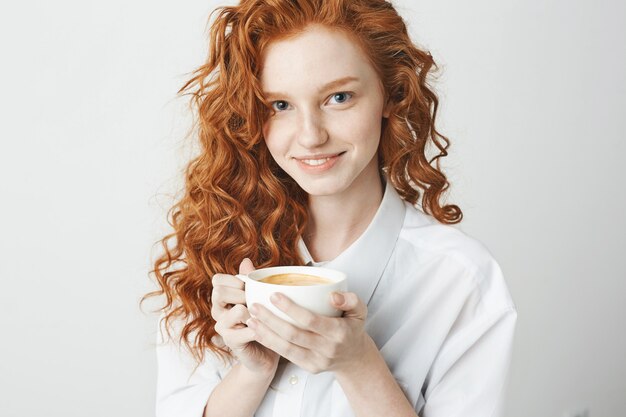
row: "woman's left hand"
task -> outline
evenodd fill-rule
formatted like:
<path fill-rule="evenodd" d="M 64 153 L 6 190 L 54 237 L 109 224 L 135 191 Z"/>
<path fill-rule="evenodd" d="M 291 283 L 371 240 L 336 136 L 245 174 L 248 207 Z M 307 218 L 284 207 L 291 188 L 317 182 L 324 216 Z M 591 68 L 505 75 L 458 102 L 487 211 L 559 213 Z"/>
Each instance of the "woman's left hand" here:
<path fill-rule="evenodd" d="M 325 371 L 341 371 L 360 361 L 367 354 L 366 349 L 372 345 L 368 341 L 369 336 L 363 328 L 367 314 L 367 307 L 353 292 L 333 293 L 329 301 L 334 308 L 344 311 L 343 317 L 327 317 L 316 314 L 296 304 L 283 294 L 276 293 L 271 298 L 273 304 L 300 324 L 301 328 L 293 325 L 280 318 L 259 304 L 255 304 L 248 309 L 256 318 L 249 319 L 246 324 L 254 330 L 256 341 L 279 354 L 300 367 L 314 374 Z"/>

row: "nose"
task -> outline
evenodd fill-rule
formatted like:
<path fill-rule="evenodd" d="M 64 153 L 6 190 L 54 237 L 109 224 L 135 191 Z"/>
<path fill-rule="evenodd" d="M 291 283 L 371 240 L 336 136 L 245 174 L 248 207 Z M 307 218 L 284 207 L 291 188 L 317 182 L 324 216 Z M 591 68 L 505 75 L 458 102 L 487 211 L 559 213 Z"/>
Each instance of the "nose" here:
<path fill-rule="evenodd" d="M 328 133 L 324 124 L 323 116 L 319 110 L 312 109 L 314 110 L 306 110 L 301 112 L 299 119 L 298 143 L 305 148 L 315 148 L 322 145 L 328 141 Z"/>

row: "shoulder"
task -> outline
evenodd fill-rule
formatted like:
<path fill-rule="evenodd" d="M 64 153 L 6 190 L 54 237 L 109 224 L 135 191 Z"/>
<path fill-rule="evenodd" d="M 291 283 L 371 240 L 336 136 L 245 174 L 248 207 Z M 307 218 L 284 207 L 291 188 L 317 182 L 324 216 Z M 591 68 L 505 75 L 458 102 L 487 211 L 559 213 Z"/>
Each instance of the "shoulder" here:
<path fill-rule="evenodd" d="M 465 233 L 457 227 L 440 223 L 433 217 L 423 212 L 410 204 L 406 203 L 406 217 L 399 238 L 422 252 L 427 252 L 433 255 L 445 256 L 458 262 L 470 269 L 478 268 L 494 261 L 492 254 L 481 242 Z"/>
<path fill-rule="evenodd" d="M 441 223 L 434 218 L 406 202 L 406 213 L 402 229 L 399 237 L 398 248 L 404 252 L 403 258 L 421 268 L 428 264 L 438 275 L 436 279 L 442 282 L 451 279 L 457 284 L 465 284 L 477 291 L 482 297 L 490 298 L 494 296 L 502 307 L 514 307 L 499 264 L 488 249 L 483 243 L 454 226 Z"/>

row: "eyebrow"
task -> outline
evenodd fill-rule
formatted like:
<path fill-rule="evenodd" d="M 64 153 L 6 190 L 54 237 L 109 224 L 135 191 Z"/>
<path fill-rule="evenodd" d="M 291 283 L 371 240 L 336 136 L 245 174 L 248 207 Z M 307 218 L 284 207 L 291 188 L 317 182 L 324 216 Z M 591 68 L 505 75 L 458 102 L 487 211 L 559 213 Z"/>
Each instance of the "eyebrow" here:
<path fill-rule="evenodd" d="M 350 82 L 355 82 L 359 81 L 359 78 L 352 76 L 347 76 L 329 82 L 325 84 L 318 89 L 318 93 L 322 93 L 329 90 L 334 89 Z M 286 97 L 290 96 L 286 93 L 278 92 L 265 92 L 267 99 L 278 97 Z"/>

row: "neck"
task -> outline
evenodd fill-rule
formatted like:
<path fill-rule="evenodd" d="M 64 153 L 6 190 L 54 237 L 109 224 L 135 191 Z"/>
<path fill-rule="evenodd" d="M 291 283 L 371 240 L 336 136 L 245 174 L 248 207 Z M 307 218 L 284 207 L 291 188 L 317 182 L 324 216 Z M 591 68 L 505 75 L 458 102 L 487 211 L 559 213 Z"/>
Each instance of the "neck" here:
<path fill-rule="evenodd" d="M 374 169 L 367 169 L 350 186 L 344 192 L 328 196 L 309 196 L 308 208 L 309 212 L 309 220 L 306 232 L 303 238 L 311 255 L 315 261 L 328 261 L 333 259 L 353 243 L 365 230 L 370 223 L 378 209 L 382 200 L 383 188 L 377 165 Z"/>

